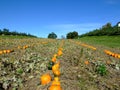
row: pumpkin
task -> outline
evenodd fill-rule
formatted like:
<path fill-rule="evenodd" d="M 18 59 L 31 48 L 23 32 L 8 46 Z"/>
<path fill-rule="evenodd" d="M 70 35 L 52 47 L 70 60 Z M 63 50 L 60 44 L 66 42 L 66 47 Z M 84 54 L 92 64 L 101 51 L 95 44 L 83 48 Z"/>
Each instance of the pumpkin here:
<path fill-rule="evenodd" d="M 60 76 L 61 72 L 60 74 L 60 70 L 57 70 L 53 71 L 53 72 L 55 76 Z"/>
<path fill-rule="evenodd" d="M 60 82 L 58 77 L 55 77 L 52 83 L 52 85 L 60 85 Z"/>
<path fill-rule="evenodd" d="M 63 54 L 61 50 L 58 51 L 58 56 L 61 56 Z"/>
<path fill-rule="evenodd" d="M 27 48 L 30 46 L 26 45 L 24 46 Z"/>
<path fill-rule="evenodd" d="M 7 53 L 10 53 L 12 51 L 10 50 L 6 50 Z"/>
<path fill-rule="evenodd" d="M 51 85 L 60 85 L 60 81 L 53 81 Z"/>
<path fill-rule="evenodd" d="M 118 54 L 115 54 L 115 58 L 118 58 Z"/>
<path fill-rule="evenodd" d="M 26 46 L 23 46 L 23 49 L 26 49 Z"/>
<path fill-rule="evenodd" d="M 120 53 L 118 56 L 119 60 L 120 58 Z"/>
<path fill-rule="evenodd" d="M 57 54 L 54 54 L 54 57 L 57 57 Z"/>
<path fill-rule="evenodd" d="M 93 50 L 96 50 L 96 48 L 93 48 Z"/>
<path fill-rule="evenodd" d="M 6 53 L 8 52 L 5 50 L 3 50 L 4 55 Z"/>
<path fill-rule="evenodd" d="M 42 75 L 40 79 L 41 79 L 41 84 L 43 85 L 47 84 L 51 81 L 51 77 L 50 74 L 46 74 Z"/>
<path fill-rule="evenodd" d="M 83 62 L 87 65 L 89 64 L 89 61 L 87 61 Z"/>
<path fill-rule="evenodd" d="M 54 77 L 54 81 L 59 81 L 59 77 Z"/>
<path fill-rule="evenodd" d="M 0 51 L 0 54 L 3 54 L 3 51 Z"/>
<path fill-rule="evenodd" d="M 61 86 L 59 85 L 51 85 L 49 89 L 50 90 L 62 90 Z"/>
<path fill-rule="evenodd" d="M 52 66 L 52 71 L 58 70 L 59 68 L 59 64 L 58 63 Z"/>
<path fill-rule="evenodd" d="M 62 51 L 64 49 L 62 48 L 57 49 Z"/>
<path fill-rule="evenodd" d="M 52 60 L 54 62 L 56 62 L 56 57 L 53 57 Z"/>
<path fill-rule="evenodd" d="M 112 53 L 112 56 L 115 57 L 115 55 L 116 54 Z"/>
<path fill-rule="evenodd" d="M 54 65 L 58 68 L 60 68 L 60 62 L 58 62 Z"/>

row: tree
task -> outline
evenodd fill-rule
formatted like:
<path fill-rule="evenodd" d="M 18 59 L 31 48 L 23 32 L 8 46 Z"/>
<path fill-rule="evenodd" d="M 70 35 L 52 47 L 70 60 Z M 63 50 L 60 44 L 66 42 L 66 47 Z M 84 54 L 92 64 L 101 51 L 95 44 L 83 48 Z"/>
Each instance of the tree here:
<path fill-rule="evenodd" d="M 4 28 L 3 31 L 4 36 L 5 35 L 9 35 L 10 34 L 9 29 Z"/>
<path fill-rule="evenodd" d="M 68 38 L 66 39 L 73 39 L 78 37 L 78 32 L 74 31 L 73 32 L 69 32 L 66 37 Z"/>
<path fill-rule="evenodd" d="M 107 36 L 120 35 L 120 27 L 117 25 L 120 24 L 120 22 L 119 22 L 114 26 L 112 26 L 111 23 L 108 23 L 103 26 L 102 27 L 102 28 L 94 30 L 84 34 L 83 34 L 78 37 L 89 36 L 102 36 L 107 35 Z"/>
<path fill-rule="evenodd" d="M 103 24 L 102 29 L 111 28 L 112 27 L 111 23 L 108 23 L 104 25 Z"/>
<path fill-rule="evenodd" d="M 49 33 L 48 38 L 56 39 L 57 37 L 57 35 L 53 32 L 51 33 Z"/>
<path fill-rule="evenodd" d="M 2 35 L 2 33 L 3 33 L 1 29 L 0 30 L 0 35 Z"/>

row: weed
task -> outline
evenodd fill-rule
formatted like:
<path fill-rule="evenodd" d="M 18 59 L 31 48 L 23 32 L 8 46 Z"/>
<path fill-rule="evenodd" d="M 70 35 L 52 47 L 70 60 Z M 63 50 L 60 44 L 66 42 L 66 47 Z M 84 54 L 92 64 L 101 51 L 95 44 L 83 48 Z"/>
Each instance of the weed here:
<path fill-rule="evenodd" d="M 101 65 L 98 65 L 97 69 L 97 73 L 101 75 L 101 76 L 106 75 L 107 71 L 106 66 L 103 64 L 99 64 Z"/>

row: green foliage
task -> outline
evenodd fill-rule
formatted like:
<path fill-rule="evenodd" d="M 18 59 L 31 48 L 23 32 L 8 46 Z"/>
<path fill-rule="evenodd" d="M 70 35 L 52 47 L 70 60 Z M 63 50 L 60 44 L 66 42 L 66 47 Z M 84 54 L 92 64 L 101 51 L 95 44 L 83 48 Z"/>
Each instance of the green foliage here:
<path fill-rule="evenodd" d="M 78 32 L 74 31 L 73 32 L 69 32 L 67 35 L 67 39 L 74 39 L 78 37 Z"/>
<path fill-rule="evenodd" d="M 52 70 L 52 66 L 54 65 L 54 62 L 50 61 L 48 64 L 48 70 Z"/>
<path fill-rule="evenodd" d="M 18 68 L 17 71 L 18 74 L 22 74 L 23 73 L 23 69 L 22 68 Z"/>
<path fill-rule="evenodd" d="M 106 67 L 104 64 L 100 64 L 102 65 L 98 65 L 97 69 L 97 73 L 101 75 L 101 76 L 106 75 L 107 72 Z"/>
<path fill-rule="evenodd" d="M 22 33 L 20 31 L 20 33 L 16 31 L 9 31 L 9 29 L 4 28 L 2 31 L 0 28 L 0 35 L 5 35 L 18 36 L 23 36 L 36 37 L 36 36 L 30 34 Z"/>
<path fill-rule="evenodd" d="M 120 36 L 87 36 L 85 37 L 79 38 L 79 40 L 92 45 L 102 45 L 103 47 L 107 47 L 105 46 L 112 48 L 120 48 Z M 105 42 L 110 42 L 108 43 Z"/>
<path fill-rule="evenodd" d="M 57 38 L 57 35 L 53 32 L 49 34 L 48 37 L 48 38 L 55 39 Z"/>
<path fill-rule="evenodd" d="M 98 29 L 96 29 L 87 33 L 81 35 L 78 37 L 91 36 L 103 36 L 107 35 L 107 36 L 120 35 L 120 27 L 117 26 L 119 25 L 116 25 L 112 27 L 111 24 L 112 23 L 108 23 L 104 25 L 103 24 L 102 28 Z"/>

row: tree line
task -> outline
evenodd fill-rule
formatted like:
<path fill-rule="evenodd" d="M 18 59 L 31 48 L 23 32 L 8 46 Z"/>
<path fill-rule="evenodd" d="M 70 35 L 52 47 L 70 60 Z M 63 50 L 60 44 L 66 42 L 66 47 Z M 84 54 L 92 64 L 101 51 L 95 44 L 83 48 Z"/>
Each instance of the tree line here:
<path fill-rule="evenodd" d="M 119 22 L 114 26 L 112 26 L 111 23 L 108 23 L 104 25 L 99 29 L 96 29 L 81 35 L 77 34 L 79 33 L 75 31 L 72 32 L 68 32 L 67 35 L 66 33 L 66 39 L 73 39 L 82 37 L 87 36 L 105 36 L 105 35 L 109 36 L 120 35 L 120 22 Z M 0 28 L 0 35 L 14 35 L 23 36 L 36 37 L 36 36 L 29 34 L 25 33 L 21 33 L 20 31 L 20 33 L 16 31 L 11 31 L 10 33 L 9 29 L 4 28 L 2 31 Z M 56 39 L 57 37 L 57 35 L 53 32 L 52 32 L 48 34 L 48 38 Z M 65 38 L 64 36 L 63 36 L 60 37 L 63 39 Z"/>
<path fill-rule="evenodd" d="M 0 35 L 6 35 L 19 36 L 23 36 L 36 37 L 36 36 L 29 34 L 20 32 L 14 31 L 9 31 L 9 29 L 4 28 L 2 31 L 0 28 Z"/>
<path fill-rule="evenodd" d="M 67 39 L 71 39 L 80 38 L 86 36 L 111 36 L 120 35 L 120 22 L 119 22 L 114 26 L 112 26 L 111 23 L 107 23 L 100 28 L 101 29 L 96 29 L 81 35 L 78 35 L 78 32 L 75 31 L 67 33 L 66 36 Z M 51 38 L 56 39 L 57 37 L 57 35 L 53 32 L 49 34 L 48 37 L 49 38 Z M 118 24 L 119 24 L 119 25 L 118 26 Z"/>
<path fill-rule="evenodd" d="M 120 27 L 118 25 L 119 21 L 115 26 L 112 26 L 111 23 L 108 23 L 104 25 L 99 29 L 96 29 L 87 33 L 80 35 L 79 36 L 79 37 L 90 36 L 111 36 L 120 35 Z"/>
<path fill-rule="evenodd" d="M 67 33 L 66 38 L 68 39 L 74 39 L 78 37 L 78 32 L 74 31 L 72 32 Z M 48 34 L 48 38 L 55 39 L 57 38 L 57 35 L 53 32 L 52 32 Z M 64 39 L 65 39 L 65 38 L 62 34 L 61 38 Z"/>

